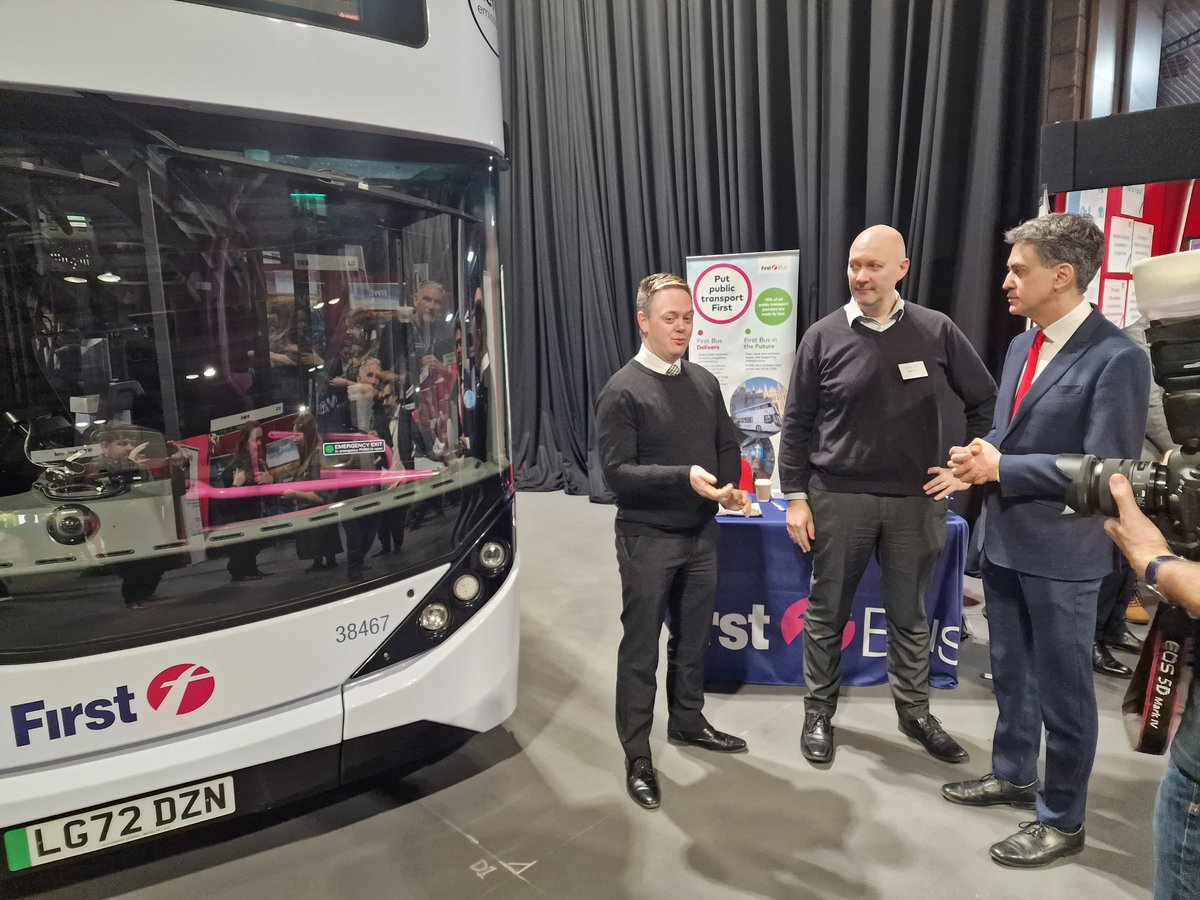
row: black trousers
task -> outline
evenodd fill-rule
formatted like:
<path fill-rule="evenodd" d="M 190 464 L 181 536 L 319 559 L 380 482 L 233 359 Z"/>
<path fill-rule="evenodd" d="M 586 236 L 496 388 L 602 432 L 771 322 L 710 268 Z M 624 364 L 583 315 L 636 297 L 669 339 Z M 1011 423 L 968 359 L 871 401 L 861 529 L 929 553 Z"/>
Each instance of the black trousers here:
<path fill-rule="evenodd" d="M 247 541 L 229 545 L 228 554 L 227 570 L 232 578 L 238 578 L 252 575 L 258 571 L 257 562 L 257 556 L 264 543 L 258 541 Z"/>
<path fill-rule="evenodd" d="M 345 546 L 347 557 L 348 572 L 352 575 L 363 570 L 365 557 L 374 544 L 378 528 L 378 514 L 370 514 L 343 521 L 346 539 Z"/>
<path fill-rule="evenodd" d="M 805 701 L 806 712 L 833 714 L 837 706 L 841 677 L 842 635 L 850 616 L 855 593 L 872 555 L 878 555 L 882 574 L 882 592 L 887 622 L 888 677 L 896 707 L 902 719 L 913 720 L 929 713 L 929 625 L 924 600 L 946 536 L 946 504 L 923 497 L 841 493 L 811 490 L 808 495 L 816 532 L 812 557 L 813 575 L 804 624 L 804 676 L 808 691 Z"/>
<path fill-rule="evenodd" d="M 1125 617 L 1126 608 L 1136 587 L 1136 578 L 1130 566 L 1122 559 L 1117 568 L 1102 579 L 1099 590 L 1095 638 L 1095 642 L 1113 642 L 1119 640 L 1126 630 Z"/>
<path fill-rule="evenodd" d="M 667 670 L 668 728 L 695 732 L 708 726 L 702 712 L 704 697 L 704 655 L 709 639 L 716 596 L 718 531 L 715 521 L 710 521 L 697 533 L 684 535 L 659 530 L 635 535 L 616 535 L 616 549 L 622 585 L 622 637 L 618 651 L 616 698 L 616 720 L 618 736 L 629 759 L 651 756 L 649 739 L 655 699 L 660 636 L 666 612 L 670 611 Z"/>

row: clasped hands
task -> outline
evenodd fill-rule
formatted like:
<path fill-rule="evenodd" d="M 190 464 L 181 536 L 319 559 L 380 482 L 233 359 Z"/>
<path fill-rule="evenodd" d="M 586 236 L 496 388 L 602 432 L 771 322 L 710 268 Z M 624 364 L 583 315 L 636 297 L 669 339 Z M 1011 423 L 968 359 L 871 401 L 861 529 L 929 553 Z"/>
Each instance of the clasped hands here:
<path fill-rule="evenodd" d="M 999 480 L 999 464 L 1001 455 L 997 448 L 980 438 L 976 438 L 967 445 L 951 447 L 947 464 L 950 474 L 966 485 L 982 484 Z"/>
<path fill-rule="evenodd" d="M 697 464 L 690 467 L 689 478 L 690 485 L 694 492 L 707 499 L 716 501 L 723 507 L 727 509 L 740 509 L 745 517 L 751 516 L 751 501 L 748 494 L 728 484 L 718 488 L 716 477 Z"/>
<path fill-rule="evenodd" d="M 926 471 L 932 478 L 923 487 L 925 494 L 935 500 L 942 500 L 954 493 L 967 490 L 973 485 L 998 480 L 998 473 L 1000 454 L 996 447 L 977 437 L 967 445 L 951 447 L 946 465 L 941 467 L 931 467 Z"/>

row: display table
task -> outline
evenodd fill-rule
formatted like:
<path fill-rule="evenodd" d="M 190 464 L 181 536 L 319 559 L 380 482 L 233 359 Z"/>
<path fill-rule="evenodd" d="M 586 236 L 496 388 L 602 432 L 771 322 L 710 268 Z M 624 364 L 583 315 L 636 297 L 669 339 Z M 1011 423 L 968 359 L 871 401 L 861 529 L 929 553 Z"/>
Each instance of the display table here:
<path fill-rule="evenodd" d="M 791 542 L 786 533 L 785 512 L 770 503 L 762 503 L 762 518 L 718 517 L 720 531 L 719 580 L 711 643 L 706 656 L 707 682 L 803 685 L 803 615 L 807 604 L 811 573 L 810 557 Z M 962 624 L 962 582 L 969 533 L 965 520 L 948 511 L 946 545 L 936 567 L 926 601 L 931 630 L 930 684 L 942 689 L 957 685 L 958 648 Z M 873 685 L 887 682 L 886 629 L 878 563 L 873 559 L 862 578 L 843 639 L 842 684 Z"/>

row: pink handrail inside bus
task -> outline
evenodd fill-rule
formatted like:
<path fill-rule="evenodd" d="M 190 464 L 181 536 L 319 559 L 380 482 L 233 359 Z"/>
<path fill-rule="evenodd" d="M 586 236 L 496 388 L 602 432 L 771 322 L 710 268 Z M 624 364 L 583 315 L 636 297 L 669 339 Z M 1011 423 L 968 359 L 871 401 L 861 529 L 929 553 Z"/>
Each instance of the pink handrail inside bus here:
<path fill-rule="evenodd" d="M 193 481 L 192 486 L 198 496 L 214 499 L 231 499 L 277 495 L 290 491 L 315 491 L 364 487 L 382 488 L 426 479 L 437 473 L 431 470 L 392 471 L 388 470 L 339 470 L 335 477 L 300 481 L 275 482 L 268 484 L 249 484 L 239 487 L 216 487 L 205 482 Z"/>

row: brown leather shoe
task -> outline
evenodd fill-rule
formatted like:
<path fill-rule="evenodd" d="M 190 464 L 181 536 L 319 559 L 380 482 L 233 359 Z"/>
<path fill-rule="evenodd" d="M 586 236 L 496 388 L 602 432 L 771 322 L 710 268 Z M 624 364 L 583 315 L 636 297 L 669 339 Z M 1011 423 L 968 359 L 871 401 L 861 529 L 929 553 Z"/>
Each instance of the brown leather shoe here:
<path fill-rule="evenodd" d="M 1127 605 L 1125 617 L 1126 621 L 1133 624 L 1144 625 L 1150 623 L 1150 615 L 1143 605 L 1140 594 L 1135 592 L 1134 596 Z"/>
<path fill-rule="evenodd" d="M 1025 786 L 1018 786 L 998 778 L 991 772 L 980 779 L 946 784 L 942 788 L 942 795 L 947 801 L 973 806 L 1009 805 L 1016 808 L 1031 809 L 1035 807 L 1038 785 L 1037 781 Z"/>
<path fill-rule="evenodd" d="M 1083 825 L 1075 832 L 1066 832 L 1042 822 L 1021 823 L 1021 830 L 991 847 L 989 851 L 993 861 L 1005 866 L 1030 868 L 1044 866 L 1058 859 L 1080 853 L 1084 847 L 1085 835 Z"/>

